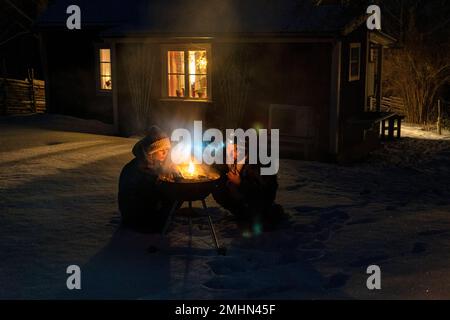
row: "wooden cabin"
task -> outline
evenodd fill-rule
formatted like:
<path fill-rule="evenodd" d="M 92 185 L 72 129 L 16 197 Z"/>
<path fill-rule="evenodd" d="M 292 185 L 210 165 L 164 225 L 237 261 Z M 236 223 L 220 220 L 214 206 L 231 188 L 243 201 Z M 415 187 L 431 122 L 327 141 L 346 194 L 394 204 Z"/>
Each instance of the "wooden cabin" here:
<path fill-rule="evenodd" d="M 376 114 L 380 109 L 382 95 L 381 78 L 383 51 L 394 40 L 381 32 L 368 31 L 364 12 L 352 13 L 338 1 L 317 5 L 308 0 L 103 0 L 95 1 L 55 0 L 40 18 L 38 23 L 46 84 L 48 111 L 114 123 L 119 134 L 127 136 L 155 123 L 167 130 L 192 126 L 193 120 L 204 120 L 205 127 L 280 128 L 282 154 L 286 156 L 325 160 L 354 159 L 363 156 L 377 144 L 379 137 L 379 121 Z M 68 30 L 66 26 L 66 7 L 75 3 L 81 8 L 81 30 Z"/>

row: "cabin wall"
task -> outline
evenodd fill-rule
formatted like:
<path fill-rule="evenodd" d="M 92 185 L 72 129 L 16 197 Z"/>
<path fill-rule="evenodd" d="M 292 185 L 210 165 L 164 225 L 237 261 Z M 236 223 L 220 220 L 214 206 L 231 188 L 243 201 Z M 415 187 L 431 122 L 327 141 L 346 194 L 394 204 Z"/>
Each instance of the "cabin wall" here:
<path fill-rule="evenodd" d="M 122 43 L 120 42 L 116 44 L 116 52 L 117 66 L 116 81 L 118 93 L 118 114 L 119 134 L 126 136 L 141 133 L 139 128 L 142 123 L 147 123 L 147 127 L 153 124 L 156 124 L 168 133 L 177 128 L 192 128 L 194 120 L 201 120 L 205 121 L 207 118 L 206 114 L 213 104 L 207 102 L 185 101 L 181 100 L 167 99 L 162 96 L 163 72 L 163 54 L 161 48 L 162 44 Z M 150 90 L 150 101 L 146 104 L 148 107 L 148 111 L 145 116 L 139 115 L 143 112 L 137 112 L 137 103 L 133 99 L 133 95 L 137 88 L 142 89 L 144 92 L 148 88 L 140 82 L 132 82 L 137 78 L 146 79 L 152 83 Z M 144 62 L 134 54 L 140 50 L 145 50 L 147 67 L 140 65 Z M 148 71 L 142 72 L 141 66 Z"/>
<path fill-rule="evenodd" d="M 137 52 L 145 46 L 148 61 L 153 60 L 151 76 L 150 100 L 146 104 L 150 106 L 146 119 L 148 125 L 157 124 L 168 132 L 181 127 L 191 128 L 194 120 L 203 120 L 205 128 L 220 127 L 224 114 L 222 90 L 219 90 L 222 72 L 226 66 L 226 54 L 243 45 L 249 54 L 248 98 L 242 128 L 269 128 L 269 108 L 271 104 L 309 107 L 314 114 L 304 125 L 315 129 L 314 144 L 315 148 L 313 158 L 325 158 L 329 152 L 329 121 L 332 43 L 284 43 L 266 42 L 241 44 L 217 41 L 211 43 L 211 58 L 208 64 L 211 69 L 211 101 L 189 101 L 166 99 L 162 95 L 164 76 L 163 64 L 164 54 L 161 48 L 167 43 L 135 43 L 118 41 L 112 44 L 115 48 L 115 57 L 113 73 L 113 86 L 116 91 L 118 116 L 119 134 L 127 136 L 139 133 L 139 123 L 146 122 L 135 111 L 134 95 L 131 80 L 142 76 L 142 69 L 139 61 L 133 62 L 133 52 Z M 91 118 L 113 123 L 113 92 L 100 94 L 97 90 L 97 61 L 95 44 L 99 42 L 94 31 L 72 32 L 44 33 L 43 40 L 45 46 L 48 73 L 49 107 L 50 112 L 65 114 L 85 118 Z M 286 126 L 280 125 L 280 134 L 283 135 Z M 297 150 L 302 154 L 301 145 Z"/>
<path fill-rule="evenodd" d="M 145 46 L 150 48 L 154 57 L 150 99 L 151 111 L 148 115 L 148 125 L 156 123 L 169 132 L 176 128 L 183 127 L 190 129 L 194 120 L 203 120 L 205 127 L 221 127 L 224 118 L 223 93 L 220 89 L 221 73 L 227 66 L 227 53 L 243 46 L 249 55 L 248 98 L 242 128 L 269 128 L 269 105 L 286 105 L 310 108 L 314 114 L 301 124 L 315 129 L 313 140 L 314 150 L 312 159 L 326 159 L 330 154 L 330 105 L 332 54 L 332 42 L 279 42 L 274 38 L 248 43 L 219 39 L 210 42 L 211 54 L 208 64 L 210 68 L 211 94 L 210 101 L 189 101 L 168 99 L 162 94 L 165 69 L 162 62 L 165 58 L 162 48 L 168 44 L 173 44 L 174 40 L 159 41 L 150 38 L 145 40 Z M 103 42 L 98 37 L 99 30 L 86 30 L 77 31 L 62 31 L 42 30 L 41 35 L 46 71 L 46 92 L 48 111 L 84 118 L 96 119 L 109 123 L 114 123 L 113 101 L 116 102 L 119 133 L 126 136 L 138 133 L 137 123 L 143 119 L 136 114 L 129 80 L 133 76 L 126 64 L 134 47 L 142 46 L 144 42 L 138 39 L 134 44 L 128 39 L 111 39 L 115 54 L 113 63 L 113 92 L 98 92 L 98 62 L 97 56 L 98 44 Z M 339 131 L 338 143 L 340 154 L 354 154 L 355 149 L 368 144 L 368 139 L 376 140 L 376 127 L 371 130 L 350 124 L 349 120 L 365 111 L 368 34 L 364 25 L 350 34 L 342 38 L 339 106 Z M 356 81 L 349 81 L 349 47 L 352 42 L 361 43 L 360 78 Z M 286 118 L 279 126 L 281 136 L 288 126 L 292 127 L 293 119 Z M 302 146 L 298 146 L 298 154 L 303 154 Z"/>
<path fill-rule="evenodd" d="M 367 47 L 367 30 L 364 25 L 343 39 L 342 45 L 341 74 L 340 121 L 341 135 L 340 139 L 341 153 L 353 152 L 353 149 L 364 143 L 365 136 L 364 129 L 349 123 L 350 119 L 364 112 L 366 103 L 365 99 L 366 83 Z M 359 80 L 349 81 L 350 43 L 361 43 L 360 76 Z"/>
<path fill-rule="evenodd" d="M 267 128 L 269 124 L 269 108 L 271 104 L 290 105 L 301 107 L 309 107 L 313 110 L 314 116 L 307 125 L 316 129 L 315 142 L 317 146 L 316 156 L 324 155 L 329 150 L 329 119 L 331 64 L 331 44 L 327 43 L 259 43 L 257 44 L 245 45 L 250 52 L 249 67 L 250 80 L 247 107 L 244 119 L 244 127 L 260 127 Z M 216 43 L 213 48 L 215 57 L 219 62 L 220 69 L 223 59 L 219 54 L 228 51 L 230 46 L 236 46 L 236 44 Z M 286 127 L 280 127 L 280 135 L 286 134 Z M 217 89 L 220 76 L 215 79 L 215 86 Z M 217 97 L 217 90 L 215 90 L 215 100 Z M 303 150 L 298 150 L 300 155 Z M 222 108 L 218 104 L 216 108 Z M 216 113 L 220 115 L 220 110 Z"/>
<path fill-rule="evenodd" d="M 97 62 L 96 51 L 94 43 L 98 42 L 96 35 L 97 31 L 43 31 L 41 34 L 44 48 L 47 74 L 46 79 L 46 83 L 48 102 L 48 112 L 63 114 L 82 118 L 99 120 L 108 123 L 113 123 L 112 93 L 101 93 L 97 92 L 97 77 L 96 73 L 97 67 Z"/>
<path fill-rule="evenodd" d="M 245 44 L 227 43 L 218 41 L 211 44 L 211 60 L 207 63 L 211 70 L 211 102 L 200 102 L 164 99 L 162 95 L 163 69 L 163 53 L 161 49 L 163 44 L 146 44 L 151 51 L 157 53 L 156 61 L 153 75 L 152 96 L 152 107 L 154 111 L 150 117 L 149 123 L 156 123 L 167 131 L 180 127 L 191 128 L 194 120 L 204 120 L 204 127 L 221 127 L 224 116 L 222 90 L 220 90 L 221 73 L 226 66 L 227 53 L 231 52 L 239 46 L 244 46 L 250 57 L 248 61 L 249 75 L 248 101 L 242 125 L 243 128 L 259 127 L 267 128 L 269 124 L 269 104 L 284 104 L 298 106 L 310 106 L 314 111 L 314 117 L 309 125 L 317 129 L 317 151 L 317 156 L 328 154 L 329 146 L 329 125 L 331 44 L 325 43 L 261 43 Z M 129 52 L 141 45 L 126 43 L 117 43 L 116 47 L 119 64 L 116 83 L 118 88 L 119 124 L 120 132 L 125 135 L 133 134 L 135 130 L 136 119 L 132 102 L 129 82 L 130 72 L 129 63 L 120 61 L 129 61 L 130 56 Z M 279 133 L 283 134 L 284 129 L 282 126 Z"/>

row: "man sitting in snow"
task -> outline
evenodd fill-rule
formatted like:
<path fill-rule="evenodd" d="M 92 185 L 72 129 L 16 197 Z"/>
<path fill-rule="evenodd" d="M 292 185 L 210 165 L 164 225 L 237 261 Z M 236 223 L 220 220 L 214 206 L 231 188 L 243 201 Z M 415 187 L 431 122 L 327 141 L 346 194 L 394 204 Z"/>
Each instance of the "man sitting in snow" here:
<path fill-rule="evenodd" d="M 237 144 L 227 144 L 226 151 L 234 161 L 234 164 L 216 165 L 216 169 L 220 172 L 222 178 L 218 188 L 213 192 L 213 196 L 217 203 L 232 213 L 243 227 L 252 229 L 247 231 L 258 233 L 264 230 L 271 230 L 281 220 L 284 214 L 282 207 L 274 202 L 278 186 L 277 175 L 261 175 L 260 170 L 261 166 L 257 164 L 248 164 L 237 160 L 241 159 L 240 152 L 243 152 L 242 156 L 246 158 L 245 151 L 239 150 Z"/>
<path fill-rule="evenodd" d="M 163 171 L 163 165 L 170 150 L 171 144 L 167 135 L 157 126 L 153 126 L 146 137 L 137 142 L 132 151 L 135 157 L 134 159 L 124 166 L 120 175 L 119 184 L 118 202 L 123 224 L 143 232 L 161 232 L 170 209 L 173 204 L 172 202 L 164 198 L 158 185 L 158 177 Z"/>

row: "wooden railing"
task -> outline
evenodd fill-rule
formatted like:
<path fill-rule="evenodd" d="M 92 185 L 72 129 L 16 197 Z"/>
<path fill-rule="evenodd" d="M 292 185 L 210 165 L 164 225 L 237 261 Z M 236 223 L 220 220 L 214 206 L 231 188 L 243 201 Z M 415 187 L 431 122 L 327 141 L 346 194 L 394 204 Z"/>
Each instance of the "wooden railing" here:
<path fill-rule="evenodd" d="M 392 112 L 394 112 L 403 115 L 404 113 L 404 102 L 402 98 L 394 96 L 390 96 L 388 97 L 384 97 L 382 98 L 381 107 L 381 111 Z"/>
<path fill-rule="evenodd" d="M 43 113 L 46 111 L 45 92 L 45 82 L 41 80 L 20 80 L 4 78 L 0 78 L 0 114 L 5 115 L 31 113 Z"/>

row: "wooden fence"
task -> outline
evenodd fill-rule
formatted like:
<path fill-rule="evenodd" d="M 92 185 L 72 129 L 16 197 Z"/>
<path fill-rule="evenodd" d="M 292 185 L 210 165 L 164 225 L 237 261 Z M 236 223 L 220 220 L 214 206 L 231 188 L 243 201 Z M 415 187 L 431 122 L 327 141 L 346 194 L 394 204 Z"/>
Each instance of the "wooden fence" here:
<path fill-rule="evenodd" d="M 405 111 L 404 104 L 404 102 L 402 98 L 393 96 L 388 96 L 390 97 L 384 97 L 382 98 L 381 107 L 382 111 L 393 112 L 398 113 L 396 114 L 404 115 Z"/>
<path fill-rule="evenodd" d="M 43 113 L 46 111 L 45 92 L 45 82 L 41 80 L 18 80 L 14 79 L 0 78 L 0 114 L 4 115 L 32 113 Z"/>

